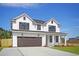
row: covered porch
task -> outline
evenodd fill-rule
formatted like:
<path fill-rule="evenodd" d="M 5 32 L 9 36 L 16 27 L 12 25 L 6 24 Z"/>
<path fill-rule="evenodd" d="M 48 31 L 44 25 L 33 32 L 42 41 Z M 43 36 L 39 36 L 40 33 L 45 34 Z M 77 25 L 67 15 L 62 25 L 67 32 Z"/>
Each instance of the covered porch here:
<path fill-rule="evenodd" d="M 46 46 L 53 46 L 58 45 L 62 45 L 66 46 L 67 44 L 66 39 L 66 35 L 68 34 L 59 32 L 55 32 L 53 33 L 48 33 L 46 36 Z M 63 41 L 64 41 L 64 42 L 63 43 Z"/>

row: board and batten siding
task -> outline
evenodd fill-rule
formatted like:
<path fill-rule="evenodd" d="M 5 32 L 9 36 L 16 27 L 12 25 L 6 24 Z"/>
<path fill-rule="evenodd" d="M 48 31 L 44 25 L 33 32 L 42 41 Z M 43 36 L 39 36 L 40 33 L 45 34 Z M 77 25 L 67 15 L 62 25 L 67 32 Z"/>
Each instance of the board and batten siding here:
<path fill-rule="evenodd" d="M 30 20 L 27 16 L 25 21 L 24 19 L 23 21 L 23 17 L 21 17 L 17 19 L 15 23 L 14 21 L 12 24 L 12 29 L 19 30 L 19 22 L 24 22 L 29 23 L 29 30 L 38 31 L 48 31 L 48 26 L 51 25 L 56 26 L 56 32 L 60 32 L 60 29 L 57 23 L 53 21 L 53 25 L 50 20 L 48 23 L 47 21 L 46 25 L 42 25 L 41 28 L 41 30 L 37 30 L 37 25 L 35 24 L 33 24 L 32 20 Z"/>
<path fill-rule="evenodd" d="M 29 23 L 29 30 L 36 30 L 36 25 L 34 25 L 30 19 L 26 17 L 26 20 L 23 20 L 23 17 L 20 17 L 20 18 L 16 20 L 17 21 L 12 24 L 12 29 L 19 30 L 19 22 L 24 22 Z"/>

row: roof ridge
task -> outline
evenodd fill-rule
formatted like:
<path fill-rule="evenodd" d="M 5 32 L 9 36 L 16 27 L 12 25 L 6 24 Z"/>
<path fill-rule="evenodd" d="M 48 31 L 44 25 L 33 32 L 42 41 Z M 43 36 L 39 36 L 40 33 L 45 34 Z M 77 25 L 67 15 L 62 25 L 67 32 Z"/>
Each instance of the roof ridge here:
<path fill-rule="evenodd" d="M 37 19 L 33 18 L 33 20 L 39 20 L 43 21 L 45 20 Z"/>
<path fill-rule="evenodd" d="M 33 20 L 37 23 L 45 24 L 44 23 L 46 22 L 44 20 L 34 19 Z"/>

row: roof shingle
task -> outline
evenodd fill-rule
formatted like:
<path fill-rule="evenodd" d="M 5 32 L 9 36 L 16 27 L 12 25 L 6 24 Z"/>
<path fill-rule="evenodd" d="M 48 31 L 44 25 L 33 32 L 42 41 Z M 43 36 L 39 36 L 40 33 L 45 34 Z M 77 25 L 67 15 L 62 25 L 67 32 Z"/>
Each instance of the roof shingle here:
<path fill-rule="evenodd" d="M 46 21 L 36 19 L 32 19 L 37 23 L 44 24 L 45 22 Z"/>

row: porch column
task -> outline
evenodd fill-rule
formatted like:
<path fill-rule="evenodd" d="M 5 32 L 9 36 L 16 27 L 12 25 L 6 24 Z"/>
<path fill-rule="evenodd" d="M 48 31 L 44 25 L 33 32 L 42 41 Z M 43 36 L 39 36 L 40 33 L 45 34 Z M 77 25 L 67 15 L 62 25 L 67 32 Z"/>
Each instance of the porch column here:
<path fill-rule="evenodd" d="M 17 47 L 17 36 L 12 35 L 14 36 L 12 36 L 13 40 L 12 38 L 13 42 L 12 45 L 13 47 Z"/>
<path fill-rule="evenodd" d="M 59 34 L 58 39 L 59 46 L 61 43 L 61 38 Z"/>
<path fill-rule="evenodd" d="M 67 46 L 67 41 L 65 37 L 64 35 L 64 37 L 65 41 L 64 46 Z"/>
<path fill-rule="evenodd" d="M 55 43 L 54 34 L 52 37 L 52 43 L 54 47 Z"/>
<path fill-rule="evenodd" d="M 42 35 L 42 46 L 46 46 L 46 35 Z"/>

